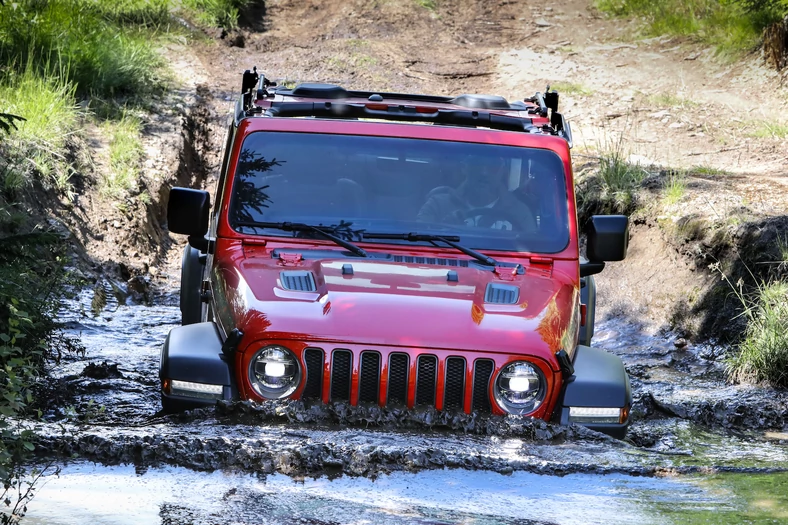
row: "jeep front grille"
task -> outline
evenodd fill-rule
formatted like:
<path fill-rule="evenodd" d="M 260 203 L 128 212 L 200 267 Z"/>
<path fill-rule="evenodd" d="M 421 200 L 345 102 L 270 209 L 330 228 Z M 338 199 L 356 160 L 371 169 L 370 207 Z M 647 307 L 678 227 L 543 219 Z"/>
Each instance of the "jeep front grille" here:
<path fill-rule="evenodd" d="M 494 368 L 493 360 L 477 359 L 471 364 L 460 356 L 448 356 L 443 360 L 434 354 L 420 353 L 412 359 L 409 354 L 402 352 L 391 352 L 386 349 L 326 349 L 310 346 L 304 352 L 306 379 L 302 397 L 306 399 L 320 399 L 324 401 L 349 401 L 353 403 L 369 403 L 378 404 L 382 399 L 387 405 L 398 406 L 420 407 L 431 406 L 443 410 L 490 412 L 489 386 Z M 326 373 L 325 358 L 331 359 Z M 325 384 L 330 385 L 324 395 Z"/>

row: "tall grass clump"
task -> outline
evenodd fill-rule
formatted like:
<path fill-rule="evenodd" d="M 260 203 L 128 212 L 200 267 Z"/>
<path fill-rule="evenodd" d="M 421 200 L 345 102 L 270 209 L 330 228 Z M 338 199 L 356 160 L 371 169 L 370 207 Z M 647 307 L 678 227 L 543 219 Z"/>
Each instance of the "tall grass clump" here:
<path fill-rule="evenodd" d="M 95 7 L 106 3 L 97 3 L 90 0 L 19 0 L 0 9 L 0 64 L 32 64 L 42 76 L 63 72 L 66 80 L 75 86 L 79 95 L 92 95 L 112 96 L 145 93 L 161 85 L 160 72 L 163 60 L 150 45 L 150 32 L 114 24 L 112 18 L 123 19 L 122 12 L 112 8 L 102 10 Z"/>
<path fill-rule="evenodd" d="M 16 123 L 16 130 L 9 130 L 8 136 L 3 138 L 3 156 L 6 163 L 4 169 L 0 170 L 0 184 L 3 190 L 13 192 L 28 184 L 33 176 L 39 176 L 44 187 L 54 187 L 61 191 L 67 189 L 71 168 L 65 156 L 65 151 L 70 138 L 78 127 L 80 113 L 75 98 L 75 87 L 58 76 L 39 76 L 31 65 L 18 74 L 9 74 L 0 84 L 0 106 L 10 113 L 23 116 L 26 120 Z"/>
<path fill-rule="evenodd" d="M 191 12 L 198 22 L 204 25 L 223 28 L 227 30 L 232 30 L 238 28 L 238 19 L 240 11 L 246 7 L 250 2 L 250 0 L 183 0 L 183 4 L 186 9 Z"/>
<path fill-rule="evenodd" d="M 756 383 L 767 382 L 777 387 L 788 387 L 788 282 L 777 281 L 770 283 L 761 283 L 754 298 L 747 297 L 740 286 L 735 289 L 737 297 L 741 302 L 748 322 L 743 341 L 738 346 L 737 352 L 728 358 L 726 362 L 729 376 L 732 380 L 739 382 Z"/>
<path fill-rule="evenodd" d="M 140 164 L 144 154 L 140 137 L 141 123 L 140 119 L 129 113 L 125 112 L 119 121 L 106 121 L 101 127 L 104 134 L 110 137 L 109 144 L 109 169 L 103 179 L 102 191 L 106 194 L 113 197 L 119 197 L 133 188 L 137 181 L 140 169 Z"/>
<path fill-rule="evenodd" d="M 763 29 L 769 25 L 780 20 L 788 11 L 788 0 L 782 0 L 595 0 L 595 4 L 598 9 L 613 16 L 624 17 L 641 17 L 644 21 L 643 32 L 645 36 L 671 35 L 690 37 L 715 47 L 719 54 L 733 56 L 756 48 L 759 44 Z"/>
<path fill-rule="evenodd" d="M 577 193 L 578 209 L 582 223 L 593 214 L 630 214 L 636 209 L 638 189 L 648 173 L 638 164 L 630 163 L 623 142 L 623 138 L 613 143 L 602 147 L 598 156 L 598 164 L 595 169 L 588 170 L 577 177 Z"/>
<path fill-rule="evenodd" d="M 670 205 L 678 203 L 684 196 L 686 189 L 686 175 L 684 171 L 676 170 L 671 170 L 667 173 L 664 188 L 664 199 L 666 204 Z"/>

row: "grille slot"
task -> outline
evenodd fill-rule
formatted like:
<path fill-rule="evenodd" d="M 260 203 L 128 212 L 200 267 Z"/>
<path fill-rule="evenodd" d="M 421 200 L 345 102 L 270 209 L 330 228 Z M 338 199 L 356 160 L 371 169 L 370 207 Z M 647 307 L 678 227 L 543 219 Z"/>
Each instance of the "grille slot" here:
<path fill-rule="evenodd" d="M 491 304 L 517 304 L 519 297 L 519 289 L 517 286 L 494 283 L 489 283 L 486 289 L 484 301 Z"/>
<path fill-rule="evenodd" d="M 407 403 L 408 371 L 409 360 L 407 354 L 398 353 L 390 354 L 389 363 L 388 400 L 389 403 L 394 402 L 405 404 Z"/>
<path fill-rule="evenodd" d="M 306 379 L 305 386 L 302 397 L 306 399 L 322 399 L 323 373 L 323 366 L 324 362 L 323 351 L 317 348 L 307 348 L 304 352 L 304 359 L 306 367 Z"/>
<path fill-rule="evenodd" d="M 475 361 L 474 372 L 473 397 L 472 409 L 481 412 L 491 412 L 491 407 L 488 392 L 488 388 L 493 369 L 493 363 L 491 360 L 482 359 Z"/>
<path fill-rule="evenodd" d="M 295 291 L 312 292 L 316 291 L 316 285 L 312 273 L 308 271 L 282 271 L 280 275 L 282 287 L 288 290 Z"/>
<path fill-rule="evenodd" d="M 417 384 L 416 387 L 416 405 L 435 405 L 435 394 L 437 375 L 437 358 L 432 355 L 421 355 L 418 359 Z"/>
<path fill-rule="evenodd" d="M 451 409 L 462 409 L 464 405 L 465 377 L 465 360 L 457 357 L 448 357 L 446 364 L 446 371 L 444 391 L 444 402 L 443 406 L 444 410 Z"/>
<path fill-rule="evenodd" d="M 368 402 L 377 403 L 378 399 L 380 374 L 380 355 L 376 352 L 371 352 L 367 351 L 361 353 L 359 385 L 359 402 Z"/>
<path fill-rule="evenodd" d="M 350 397 L 352 364 L 352 355 L 350 351 L 346 350 L 335 350 L 332 357 L 331 380 L 331 401 L 337 401 L 342 400 L 349 401 Z"/>

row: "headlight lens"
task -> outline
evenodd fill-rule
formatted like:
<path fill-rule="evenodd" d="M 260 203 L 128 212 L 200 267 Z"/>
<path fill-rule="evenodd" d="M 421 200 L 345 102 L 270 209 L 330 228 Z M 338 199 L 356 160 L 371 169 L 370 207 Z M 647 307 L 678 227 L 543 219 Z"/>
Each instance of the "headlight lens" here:
<path fill-rule="evenodd" d="M 526 414 L 534 411 L 540 406 L 545 396 L 545 383 L 542 373 L 535 365 L 522 361 L 508 364 L 501 370 L 496 381 L 494 391 L 497 402 L 506 411 L 512 414 Z"/>
<path fill-rule="evenodd" d="M 300 367 L 298 361 L 291 351 L 281 346 L 273 345 L 261 349 L 251 359 L 249 369 L 249 379 L 256 392 L 263 397 L 269 399 L 276 399 L 286 397 L 294 392 L 300 381 Z"/>

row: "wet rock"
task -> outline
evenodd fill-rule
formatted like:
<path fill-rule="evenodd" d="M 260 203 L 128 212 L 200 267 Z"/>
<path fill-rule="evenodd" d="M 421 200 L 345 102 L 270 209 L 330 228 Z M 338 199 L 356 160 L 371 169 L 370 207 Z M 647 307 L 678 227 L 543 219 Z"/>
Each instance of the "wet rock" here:
<path fill-rule="evenodd" d="M 80 376 L 96 379 L 121 378 L 123 377 L 122 373 L 118 370 L 118 365 L 115 363 L 110 364 L 105 361 L 99 364 L 95 363 L 90 363 L 86 365 Z"/>
<path fill-rule="evenodd" d="M 673 343 L 676 348 L 682 349 L 686 347 L 687 346 L 687 342 L 685 338 L 681 337 L 678 337 Z"/>

